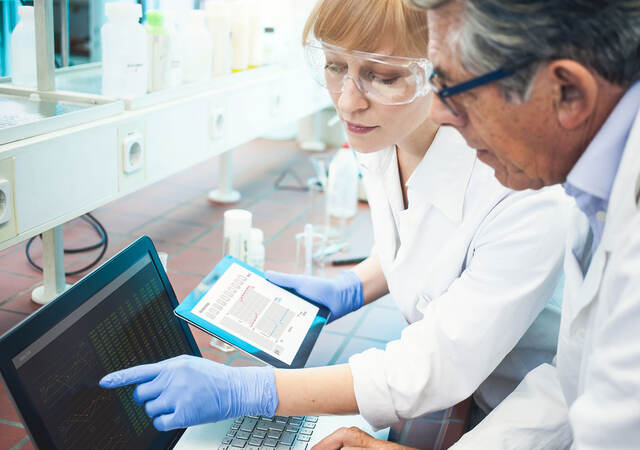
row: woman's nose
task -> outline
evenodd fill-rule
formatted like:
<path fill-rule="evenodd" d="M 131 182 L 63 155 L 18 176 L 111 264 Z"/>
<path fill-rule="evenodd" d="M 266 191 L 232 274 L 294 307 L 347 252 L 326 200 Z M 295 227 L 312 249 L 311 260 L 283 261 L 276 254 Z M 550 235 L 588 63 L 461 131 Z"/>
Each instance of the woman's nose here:
<path fill-rule="evenodd" d="M 369 104 L 365 96 L 360 90 L 355 80 L 350 76 L 346 76 L 343 82 L 343 87 L 338 102 L 339 109 L 345 112 L 349 113 L 357 110 L 366 109 Z"/>

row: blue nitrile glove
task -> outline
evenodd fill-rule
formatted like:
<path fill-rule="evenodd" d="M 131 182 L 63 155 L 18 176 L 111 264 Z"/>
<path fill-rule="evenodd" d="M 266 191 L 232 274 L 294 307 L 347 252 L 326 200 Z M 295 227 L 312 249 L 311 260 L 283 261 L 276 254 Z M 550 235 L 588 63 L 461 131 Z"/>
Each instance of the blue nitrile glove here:
<path fill-rule="evenodd" d="M 116 388 L 138 383 L 133 393 L 133 398 L 139 405 L 143 405 L 148 416 L 153 419 L 153 423 L 156 429 L 163 431 L 248 415 L 274 416 L 278 405 L 274 371 L 272 367 L 245 367 L 233 368 L 198 357 L 183 355 L 156 363 L 138 366 L 111 373 L 102 378 L 99 383 L 103 388 Z"/>
<path fill-rule="evenodd" d="M 293 275 L 271 271 L 267 271 L 265 275 L 269 281 L 281 287 L 290 289 L 302 296 L 325 306 L 331 311 L 330 322 L 362 307 L 364 301 L 362 283 L 358 276 L 352 271 L 343 271 L 335 277 L 330 279 L 300 275 Z"/>

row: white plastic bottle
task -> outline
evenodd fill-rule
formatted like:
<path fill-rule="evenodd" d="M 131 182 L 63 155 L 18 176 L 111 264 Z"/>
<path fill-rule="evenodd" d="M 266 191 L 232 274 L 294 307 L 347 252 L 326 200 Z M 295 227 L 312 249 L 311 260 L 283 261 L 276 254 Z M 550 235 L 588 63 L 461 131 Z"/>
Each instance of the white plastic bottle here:
<path fill-rule="evenodd" d="M 249 17 L 249 9 L 246 0 L 231 0 L 231 31 L 232 53 L 232 71 L 237 72 L 247 70 L 249 66 L 249 46 L 250 40 Z"/>
<path fill-rule="evenodd" d="M 326 211 L 329 228 L 334 232 L 340 233 L 344 231 L 344 227 L 347 219 L 355 216 L 357 207 L 358 184 L 359 170 L 357 160 L 351 149 L 346 144 L 336 153 L 329 166 L 329 173 L 328 178 Z"/>
<path fill-rule="evenodd" d="M 179 18 L 181 14 L 176 11 L 171 10 L 163 11 L 164 15 L 165 23 L 169 38 L 169 48 L 168 71 L 167 86 L 171 88 L 181 85 L 183 81 L 183 69 L 184 49 L 185 45 L 183 35 L 180 31 L 180 25 L 184 27 L 184 23 L 180 24 Z"/>
<path fill-rule="evenodd" d="M 265 257 L 265 248 L 263 243 L 264 235 L 261 229 L 255 228 L 251 228 L 249 235 L 249 250 L 247 262 L 249 265 L 261 271 L 264 271 Z"/>
<path fill-rule="evenodd" d="M 249 67 L 250 69 L 262 66 L 263 62 L 263 42 L 264 28 L 262 24 L 262 19 L 260 15 L 260 6 L 258 0 L 251 0 L 248 19 L 249 35 Z"/>
<path fill-rule="evenodd" d="M 184 41 L 186 43 L 184 51 L 184 65 L 183 74 L 185 82 L 193 82 L 206 80 L 210 78 L 212 70 L 212 48 L 211 37 L 205 25 L 205 11 L 201 10 L 194 10 L 190 12 L 189 20 L 183 35 Z"/>
<path fill-rule="evenodd" d="M 146 14 L 147 21 L 146 25 L 148 52 L 149 69 L 148 78 L 148 91 L 153 92 L 165 89 L 169 86 L 169 69 L 170 47 L 170 40 L 168 32 L 164 24 L 164 17 L 162 12 L 157 10 L 149 10 Z"/>
<path fill-rule="evenodd" d="M 281 48 L 280 44 L 279 37 L 274 27 L 265 27 L 264 30 L 263 37 L 262 50 L 263 54 L 262 59 L 264 65 L 276 64 L 276 63 L 280 62 Z"/>
<path fill-rule="evenodd" d="M 21 6 L 17 9 L 21 20 L 14 29 L 11 36 L 11 71 L 12 83 L 20 86 L 33 87 L 37 87 L 36 47 L 35 38 L 34 9 L 32 6 Z"/>
<path fill-rule="evenodd" d="M 221 76 L 231 73 L 231 58 L 232 60 L 230 9 L 228 4 L 222 0 L 211 0 L 206 3 L 207 27 L 210 34 L 212 45 L 212 76 Z"/>
<path fill-rule="evenodd" d="M 108 22 L 101 28 L 102 56 L 102 93 L 107 96 L 119 98 L 140 96 L 145 94 L 147 90 L 147 40 L 145 29 L 138 23 L 142 15 L 141 4 L 135 4 L 111 2 L 105 5 L 105 11 Z"/>

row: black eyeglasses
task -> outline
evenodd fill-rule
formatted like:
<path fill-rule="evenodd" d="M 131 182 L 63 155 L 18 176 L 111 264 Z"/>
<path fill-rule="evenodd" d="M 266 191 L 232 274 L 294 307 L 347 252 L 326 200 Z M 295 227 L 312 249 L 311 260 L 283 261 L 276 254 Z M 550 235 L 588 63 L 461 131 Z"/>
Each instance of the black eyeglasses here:
<path fill-rule="evenodd" d="M 434 92 L 448 109 L 456 116 L 459 114 L 447 99 L 453 96 L 490 83 L 506 78 L 515 74 L 517 70 L 524 68 L 534 62 L 537 59 L 533 57 L 527 57 L 507 67 L 500 68 L 496 70 L 458 84 L 449 87 L 444 82 L 439 80 L 436 71 L 432 72 L 428 80 L 429 84 Z"/>

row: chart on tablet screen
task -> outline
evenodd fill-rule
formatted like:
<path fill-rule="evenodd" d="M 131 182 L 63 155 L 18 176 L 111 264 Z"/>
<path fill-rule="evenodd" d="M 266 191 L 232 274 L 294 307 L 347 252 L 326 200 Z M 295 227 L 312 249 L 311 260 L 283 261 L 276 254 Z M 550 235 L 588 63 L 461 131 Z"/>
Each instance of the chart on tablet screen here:
<path fill-rule="evenodd" d="M 270 283 L 252 272 L 237 264 L 233 264 L 227 270 L 192 310 L 195 314 L 224 330 L 288 364 L 292 362 L 318 311 L 317 307 Z"/>

